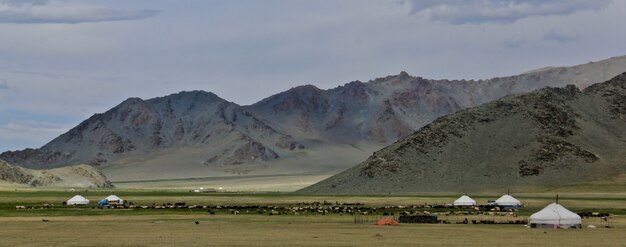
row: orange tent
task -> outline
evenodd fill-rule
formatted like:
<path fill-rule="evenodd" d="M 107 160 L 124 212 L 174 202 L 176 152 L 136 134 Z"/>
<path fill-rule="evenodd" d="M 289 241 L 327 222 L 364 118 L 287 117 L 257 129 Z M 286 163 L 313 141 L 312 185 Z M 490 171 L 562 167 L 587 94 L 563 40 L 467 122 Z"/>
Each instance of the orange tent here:
<path fill-rule="evenodd" d="M 394 226 L 399 225 L 399 222 L 395 220 L 387 218 L 385 218 L 378 220 L 376 223 L 376 225 L 381 225 L 381 226 L 385 225 L 390 226 Z"/>

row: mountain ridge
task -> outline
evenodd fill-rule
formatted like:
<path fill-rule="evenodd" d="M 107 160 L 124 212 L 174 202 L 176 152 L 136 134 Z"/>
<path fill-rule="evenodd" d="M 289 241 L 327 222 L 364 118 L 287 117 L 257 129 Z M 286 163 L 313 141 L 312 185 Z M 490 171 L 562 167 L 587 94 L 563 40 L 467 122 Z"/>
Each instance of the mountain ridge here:
<path fill-rule="evenodd" d="M 280 149 L 292 150 L 302 148 L 301 144 L 297 143 L 289 136 L 278 132 L 257 119 L 239 106 L 218 97 L 214 94 L 200 91 L 174 93 L 168 96 L 144 100 L 137 98 L 129 98 L 105 113 L 96 114 L 84 121 L 74 128 L 43 146 L 40 150 L 31 149 L 26 152 L 38 154 L 32 163 L 28 163 L 29 154 L 22 156 L 12 156 L 12 152 L 3 153 L 3 157 L 14 157 L 10 161 L 25 166 L 36 167 L 38 161 L 43 162 L 56 163 L 60 166 L 74 162 L 88 161 L 91 165 L 98 165 L 112 158 L 116 159 L 122 154 L 130 152 L 145 153 L 155 149 L 161 149 L 179 145 L 191 145 L 200 144 L 217 139 L 237 139 L 247 142 L 235 148 L 234 152 L 224 157 L 226 163 L 235 163 L 240 162 L 236 156 L 239 149 L 257 154 L 262 159 L 275 159 L 278 155 L 264 145 L 272 145 Z M 86 143 L 96 147 L 88 150 L 81 146 Z M 213 163 L 223 157 L 216 157 L 207 163 Z M 54 149 L 46 157 L 45 152 Z M 256 131 L 251 133 L 250 128 Z"/>
<path fill-rule="evenodd" d="M 113 179 L 118 180 L 179 178 L 197 176 L 228 176 L 240 174 L 259 174 L 280 173 L 284 170 L 301 173 L 336 173 L 364 160 L 373 152 L 410 134 L 440 117 L 511 94 L 524 92 L 547 86 L 563 86 L 570 82 L 582 88 L 616 74 L 626 71 L 626 55 L 597 62 L 568 67 L 560 67 L 521 75 L 483 80 L 433 80 L 410 76 L 405 72 L 364 82 L 353 81 L 331 89 L 320 89 L 313 85 L 303 85 L 271 96 L 251 105 L 241 106 L 209 92 L 199 91 L 181 92 L 151 99 L 129 98 L 106 112 L 95 115 L 38 149 L 1 152 L 0 158 L 21 166 L 40 169 L 83 163 L 96 166 Z"/>
<path fill-rule="evenodd" d="M 592 85 L 581 91 L 572 85 L 561 88 L 543 88 L 530 93 L 510 96 L 476 107 L 463 110 L 451 115 L 442 117 L 406 138 L 376 152 L 365 161 L 358 165 L 302 190 L 297 193 L 343 194 L 375 194 L 470 190 L 475 191 L 492 189 L 588 182 L 619 176 L 626 172 L 626 90 L 626 72 L 606 82 Z"/>

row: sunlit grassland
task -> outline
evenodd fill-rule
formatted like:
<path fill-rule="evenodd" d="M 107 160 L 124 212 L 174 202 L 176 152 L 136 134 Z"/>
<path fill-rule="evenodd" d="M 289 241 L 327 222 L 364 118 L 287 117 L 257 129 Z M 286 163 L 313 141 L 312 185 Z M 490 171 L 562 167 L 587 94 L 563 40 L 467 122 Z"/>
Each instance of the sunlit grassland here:
<path fill-rule="evenodd" d="M 607 212 L 612 214 L 611 225 L 615 228 L 602 228 L 607 224 L 597 218 L 583 219 L 583 226 L 591 224 L 600 227 L 595 229 L 586 228 L 579 230 L 529 229 L 520 225 L 406 224 L 394 227 L 376 226 L 371 223 L 354 224 L 354 216 L 333 214 L 270 215 L 253 211 L 234 215 L 224 210 L 212 215 L 205 209 L 101 209 L 94 207 L 99 199 L 115 194 L 137 205 L 145 205 L 184 202 L 188 205 L 249 205 L 282 206 L 318 203 L 361 204 L 370 207 L 403 206 L 450 203 L 460 195 L 449 193 L 432 193 L 417 195 L 362 196 L 352 195 L 304 195 L 280 193 L 196 193 L 172 190 L 100 190 L 78 191 L 17 189 L 0 191 L 0 246 L 97 246 L 110 245 L 112 240 L 119 246 L 324 246 L 446 245 L 451 246 L 518 245 L 535 244 L 585 246 L 602 243 L 603 246 L 623 246 L 623 238 L 626 234 L 626 195 L 622 193 L 559 193 L 559 202 L 573 211 Z M 555 193 L 524 193 L 514 195 L 529 206 L 517 212 L 521 217 L 526 217 L 555 200 Z M 62 206 L 62 202 L 76 194 L 80 194 L 93 201 L 89 207 Z M 471 196 L 480 203 L 498 198 L 500 194 L 476 194 Z M 465 216 L 448 216 L 451 221 L 491 216 Z M 50 209 L 40 209 L 43 203 L 54 204 Z M 34 207 L 32 209 L 15 209 L 17 205 Z M 370 217 L 379 219 L 383 215 L 379 213 Z M 432 209 L 408 209 L 413 210 L 436 210 Z"/>
<path fill-rule="evenodd" d="M 242 206 L 253 205 L 261 205 L 280 206 L 304 203 L 325 202 L 333 204 L 360 204 L 370 207 L 378 207 L 402 205 L 406 206 L 432 204 L 442 205 L 454 201 L 459 195 L 447 193 L 433 193 L 418 195 L 375 195 L 370 196 L 354 195 L 302 195 L 286 193 L 193 193 L 188 191 L 174 190 L 169 191 L 163 190 L 92 190 L 74 191 L 52 190 L 5 190 L 0 192 L 0 215 L 22 215 L 19 210 L 15 210 L 15 206 L 20 205 L 38 207 L 45 203 L 54 205 L 51 210 L 46 210 L 42 212 L 64 211 L 72 212 L 85 207 L 72 207 L 62 206 L 62 202 L 76 194 L 80 194 L 91 200 L 92 208 L 101 199 L 111 194 L 115 194 L 136 205 L 158 205 L 169 203 L 184 202 L 188 205 L 205 205 L 210 206 L 223 205 L 238 205 Z M 600 211 L 626 215 L 626 193 L 564 193 L 559 195 L 559 203 L 575 211 Z M 556 200 L 556 194 L 548 193 L 525 193 L 514 195 L 528 206 L 520 210 L 519 214 L 528 215 L 533 212 Z M 471 196 L 480 204 L 484 204 L 489 200 L 493 200 L 499 197 L 499 194 L 480 194 Z M 126 210 L 142 214 L 141 210 Z"/>

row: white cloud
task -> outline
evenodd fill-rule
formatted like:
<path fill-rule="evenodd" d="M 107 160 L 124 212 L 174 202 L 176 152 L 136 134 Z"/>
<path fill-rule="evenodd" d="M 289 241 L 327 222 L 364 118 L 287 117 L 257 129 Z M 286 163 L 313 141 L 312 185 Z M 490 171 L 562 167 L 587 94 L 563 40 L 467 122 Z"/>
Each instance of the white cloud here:
<path fill-rule="evenodd" d="M 528 42 L 527 40 L 518 36 L 513 36 L 509 38 L 508 38 L 503 41 L 503 45 L 507 48 L 518 48 L 525 44 L 527 42 Z"/>
<path fill-rule="evenodd" d="M 0 79 L 0 103 L 4 103 L 2 102 L 5 96 L 4 95 L 11 89 L 9 85 L 8 84 L 5 79 Z"/>
<path fill-rule="evenodd" d="M 0 2 L 0 23 L 13 23 L 22 24 L 45 23 L 74 23 L 95 22 L 112 21 L 133 20 L 142 19 L 154 16 L 160 13 L 160 11 L 147 9 L 137 10 L 133 10 L 115 9 L 104 7 L 90 5 L 70 4 L 64 1 L 48 1 L 44 0 L 34 1 L 25 1 L 5 0 Z"/>
<path fill-rule="evenodd" d="M 10 89 L 10 88 L 7 82 L 5 81 L 7 80 L 1 79 L 0 82 L 0 90 L 6 90 Z"/>
<path fill-rule="evenodd" d="M 4 4 L 17 6 L 22 5 L 43 5 L 50 1 L 48 0 L 0 0 L 0 4 Z"/>
<path fill-rule="evenodd" d="M 583 0 L 478 0 L 460 1 L 456 0 L 409 0 L 412 7 L 411 14 L 422 15 L 433 21 L 440 21 L 458 25 L 462 24 L 491 23 L 511 23 L 521 19 L 534 16 L 568 15 L 578 11 L 591 10 L 599 10 L 610 4 L 613 0 L 595 0 L 593 1 Z"/>
<path fill-rule="evenodd" d="M 561 43 L 567 43 L 575 41 L 577 41 L 580 39 L 578 35 L 576 35 L 566 32 L 561 29 L 552 29 L 544 34 L 543 39 L 546 40 L 551 41 L 555 41 Z"/>
<path fill-rule="evenodd" d="M 69 130 L 72 126 L 64 125 L 60 125 L 47 122 L 22 121 L 20 122 L 10 122 L 0 126 L 0 137 L 3 137 L 0 141 L 0 152 L 11 150 L 27 148 L 36 148 L 57 137 L 61 134 Z"/>
<path fill-rule="evenodd" d="M 4 111 L 20 111 L 35 114 L 65 116 L 76 116 L 83 118 L 98 112 L 102 112 L 114 106 L 126 98 L 130 97 L 136 93 L 126 95 L 118 90 L 122 88 L 131 89 L 122 82 L 112 82 L 112 77 L 101 77 L 85 76 L 78 74 L 66 74 L 51 72 L 26 72 L 4 71 L 0 70 L 0 73 L 7 77 L 11 83 L 8 90 L 0 90 L 0 115 Z M 139 86 L 131 90 L 137 91 Z M 0 123 L 5 119 L 0 119 Z"/>

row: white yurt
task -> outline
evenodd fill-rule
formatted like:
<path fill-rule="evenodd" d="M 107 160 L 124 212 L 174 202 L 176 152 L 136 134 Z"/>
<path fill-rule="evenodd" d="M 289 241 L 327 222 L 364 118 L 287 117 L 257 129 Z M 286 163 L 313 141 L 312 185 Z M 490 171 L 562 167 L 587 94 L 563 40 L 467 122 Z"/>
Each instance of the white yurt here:
<path fill-rule="evenodd" d="M 80 195 L 75 195 L 75 196 L 66 201 L 67 206 L 68 205 L 87 205 L 91 202 L 89 200 L 84 197 Z"/>
<path fill-rule="evenodd" d="M 518 200 L 512 196 L 508 194 L 506 194 L 495 200 L 495 204 L 498 206 L 503 207 L 523 207 L 523 204 Z"/>
<path fill-rule="evenodd" d="M 111 195 L 105 198 L 105 199 L 109 205 L 122 205 L 124 204 L 124 200 L 119 197 L 115 195 Z"/>
<path fill-rule="evenodd" d="M 476 201 L 466 195 L 464 195 L 462 196 L 453 202 L 453 205 L 456 206 L 474 206 L 476 205 Z"/>
<path fill-rule="evenodd" d="M 582 228 L 582 224 L 581 217 L 577 214 L 570 211 L 561 205 L 556 203 L 552 203 L 547 206 L 543 209 L 535 213 L 530 216 L 530 223 L 531 227 L 536 228 Z"/>

